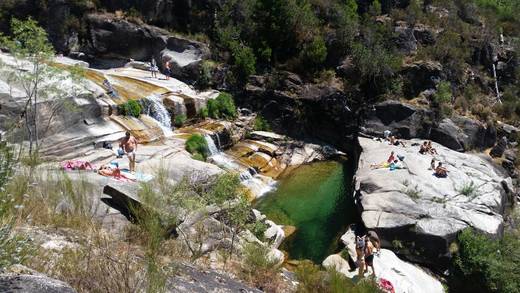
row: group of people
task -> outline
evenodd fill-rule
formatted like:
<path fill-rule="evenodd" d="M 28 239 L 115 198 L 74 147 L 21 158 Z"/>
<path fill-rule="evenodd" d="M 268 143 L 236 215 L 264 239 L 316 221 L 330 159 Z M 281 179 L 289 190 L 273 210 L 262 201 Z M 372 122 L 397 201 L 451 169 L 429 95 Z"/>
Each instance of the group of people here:
<path fill-rule="evenodd" d="M 436 159 L 434 158 L 433 157 L 430 163 L 430 169 L 434 171 L 434 175 L 437 177 L 442 178 L 446 178 L 448 173 L 448 172 L 447 168 L 443 166 L 442 162 L 438 162 L 437 166 L 436 163 Z M 432 146 L 432 142 L 430 141 L 424 141 L 422 145 L 420 145 L 419 153 L 423 155 L 429 154 L 432 155 L 438 155 L 438 153 L 436 149 Z"/>
<path fill-rule="evenodd" d="M 157 74 L 159 71 L 159 69 L 155 60 L 155 58 L 152 58 L 150 64 L 150 70 L 152 78 L 157 78 Z M 170 77 L 172 73 L 172 62 L 170 61 L 166 61 L 164 65 L 166 79 L 168 80 Z"/>
<path fill-rule="evenodd" d="M 359 277 L 363 277 L 365 272 L 368 272 L 369 266 L 372 270 L 372 274 L 376 275 L 375 274 L 374 264 L 374 257 L 380 250 L 380 241 L 378 235 L 373 231 L 368 231 L 367 235 L 360 236 L 356 236 L 356 263 L 358 267 L 358 273 Z"/>
<path fill-rule="evenodd" d="M 424 155 L 425 154 L 437 155 L 438 154 L 436 149 L 434 147 L 433 149 L 432 142 L 430 141 L 424 141 L 422 145 L 420 146 L 419 153 Z"/>

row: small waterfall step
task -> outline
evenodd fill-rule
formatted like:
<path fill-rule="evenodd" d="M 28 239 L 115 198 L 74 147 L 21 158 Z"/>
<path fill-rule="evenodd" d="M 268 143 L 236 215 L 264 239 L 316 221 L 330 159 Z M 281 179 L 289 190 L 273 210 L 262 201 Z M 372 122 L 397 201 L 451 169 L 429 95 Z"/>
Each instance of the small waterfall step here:
<path fill-rule="evenodd" d="M 144 109 L 144 113 L 151 117 L 157 121 L 158 121 L 166 137 L 169 137 L 173 135 L 171 122 L 171 118 L 170 114 L 163 104 L 162 99 L 157 95 L 153 94 L 148 96 L 141 100 L 141 105 L 142 103 Z"/>

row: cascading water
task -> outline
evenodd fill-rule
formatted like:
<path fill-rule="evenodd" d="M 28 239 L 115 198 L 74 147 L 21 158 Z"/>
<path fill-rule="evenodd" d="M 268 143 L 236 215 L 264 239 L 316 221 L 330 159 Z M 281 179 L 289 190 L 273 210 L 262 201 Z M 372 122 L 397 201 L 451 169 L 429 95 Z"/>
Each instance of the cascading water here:
<path fill-rule="evenodd" d="M 171 117 L 169 112 L 168 112 L 159 96 L 155 95 L 151 95 L 146 97 L 142 100 L 142 104 L 144 109 L 144 113 L 151 117 L 157 121 L 158 121 L 163 131 L 165 136 L 168 137 L 173 135 L 171 123 Z"/>
<path fill-rule="evenodd" d="M 227 170 L 231 170 L 239 172 L 239 176 L 242 184 L 249 188 L 254 193 L 257 198 L 268 192 L 274 189 L 275 182 L 272 178 L 258 174 L 254 168 L 242 165 L 238 163 L 230 156 L 220 151 L 212 137 L 209 135 L 204 135 L 207 142 L 211 160 L 216 164 Z M 220 147 L 220 141 L 217 134 L 217 140 Z"/>

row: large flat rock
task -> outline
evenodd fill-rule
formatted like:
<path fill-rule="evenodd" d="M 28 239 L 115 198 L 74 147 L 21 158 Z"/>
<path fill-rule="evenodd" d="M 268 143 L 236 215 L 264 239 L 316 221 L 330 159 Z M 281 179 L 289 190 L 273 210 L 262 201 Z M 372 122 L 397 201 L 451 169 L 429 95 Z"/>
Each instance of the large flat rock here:
<path fill-rule="evenodd" d="M 432 156 L 418 154 L 419 146 L 410 146 L 414 143 L 423 143 L 418 140 L 405 141 L 407 147 L 392 146 L 387 143 L 365 138 L 359 138 L 360 144 L 363 150 L 359 162 L 359 167 L 356 174 L 356 198 L 363 222 L 368 229 L 376 230 L 381 237 L 384 246 L 399 249 L 399 253 L 406 255 L 409 259 L 438 268 L 445 267 L 450 257 L 449 246 L 455 239 L 458 232 L 467 227 L 471 227 L 494 236 L 500 236 L 503 229 L 503 215 L 508 199 L 504 186 L 509 180 L 489 162 L 475 154 L 460 153 L 434 143 L 439 155 L 435 155 L 436 160 L 441 162 L 449 169 L 448 178 L 436 178 L 430 168 Z M 405 157 L 403 164 L 405 168 L 391 171 L 387 168 L 373 169 L 369 165 L 386 161 L 391 151 L 398 155 Z M 473 184 L 475 191 L 464 196 L 461 191 L 463 187 Z"/>

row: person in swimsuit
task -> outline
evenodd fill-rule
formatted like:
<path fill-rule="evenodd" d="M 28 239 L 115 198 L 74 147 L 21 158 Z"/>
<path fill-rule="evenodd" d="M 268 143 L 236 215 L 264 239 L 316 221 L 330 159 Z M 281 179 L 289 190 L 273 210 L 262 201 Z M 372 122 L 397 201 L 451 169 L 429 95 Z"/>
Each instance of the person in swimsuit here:
<path fill-rule="evenodd" d="M 441 162 L 440 161 L 435 169 L 435 176 L 441 178 L 446 178 L 448 170 L 443 166 Z"/>
<path fill-rule="evenodd" d="M 137 145 L 138 143 L 135 137 L 131 136 L 130 132 L 127 131 L 124 138 L 122 139 L 120 143 L 120 147 L 127 156 L 129 160 L 129 168 L 131 173 L 135 173 L 136 155 Z"/>
<path fill-rule="evenodd" d="M 374 255 L 374 246 L 371 240 L 369 238 L 366 242 L 365 247 L 365 259 L 366 271 L 368 271 L 368 268 L 371 267 L 372 269 L 372 274 L 376 275 L 375 274 L 375 270 L 373 265 Z"/>
<path fill-rule="evenodd" d="M 359 277 L 363 277 L 364 276 L 365 268 L 365 242 L 366 244 L 365 236 L 356 236 L 356 263 L 358 267 L 358 273 Z"/>

